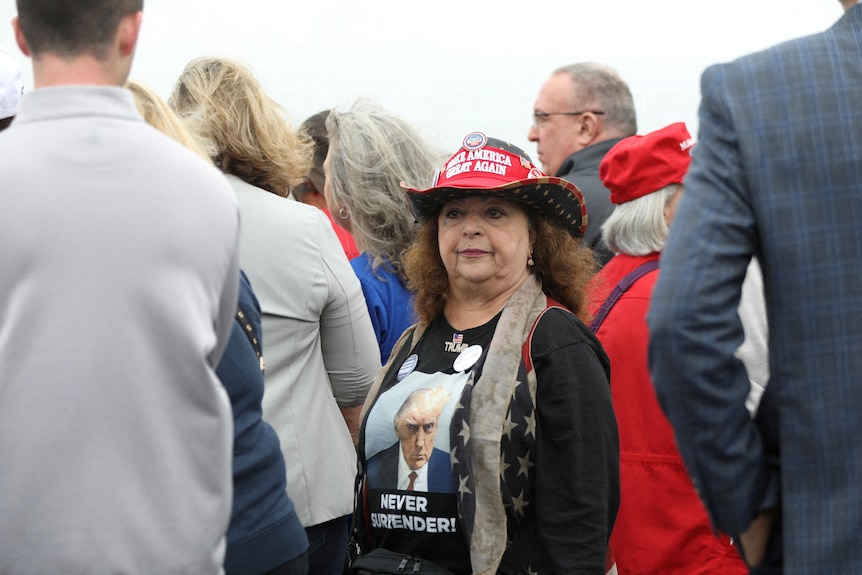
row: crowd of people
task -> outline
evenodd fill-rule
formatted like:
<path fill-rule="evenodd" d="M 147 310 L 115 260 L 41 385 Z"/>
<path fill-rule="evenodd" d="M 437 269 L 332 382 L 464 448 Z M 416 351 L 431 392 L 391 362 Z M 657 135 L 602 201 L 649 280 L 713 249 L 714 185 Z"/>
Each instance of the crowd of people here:
<path fill-rule="evenodd" d="M 704 71 L 698 139 L 679 121 L 639 135 L 633 94 L 618 73 L 605 63 L 579 62 L 556 68 L 538 90 L 527 138 L 536 143 L 538 164 L 503 137 L 467 125 L 463 139 L 442 150 L 406 119 L 364 98 L 319 112 L 295 127 L 246 64 L 220 56 L 188 62 L 166 100 L 129 76 L 142 23 L 143 0 L 18 0 L 13 32 L 21 52 L 32 59 L 34 86 L 25 88 L 17 56 L 0 46 L 0 202 L 8 215 L 0 239 L 0 574 L 79 573 L 279 575 L 450 574 L 702 574 L 862 572 L 857 543 L 862 514 L 858 482 L 862 460 L 855 437 L 862 401 L 853 384 L 862 373 L 862 239 L 858 223 L 862 208 L 862 115 L 851 102 L 862 90 L 862 9 L 855 0 L 840 0 L 846 14 L 830 29 Z"/>

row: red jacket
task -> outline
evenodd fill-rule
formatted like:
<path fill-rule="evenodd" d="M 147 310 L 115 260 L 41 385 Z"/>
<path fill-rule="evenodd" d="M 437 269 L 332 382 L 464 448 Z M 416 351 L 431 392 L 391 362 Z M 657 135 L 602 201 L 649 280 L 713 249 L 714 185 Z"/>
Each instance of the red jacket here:
<path fill-rule="evenodd" d="M 620 575 L 649 574 L 671 575 L 748 574 L 746 567 L 727 536 L 715 537 L 704 509 L 689 478 L 677 449 L 672 429 L 657 401 L 649 374 L 647 360 L 648 330 L 645 318 L 658 274 L 656 269 L 637 280 L 612 308 L 597 334 L 611 362 L 611 385 L 614 408 L 619 427 L 620 453 L 621 503 L 611 539 L 611 544 Z M 617 283 L 641 263 L 659 258 L 658 254 L 641 257 L 618 255 L 605 265 L 589 288 L 592 295 L 591 310 L 594 314 Z"/>

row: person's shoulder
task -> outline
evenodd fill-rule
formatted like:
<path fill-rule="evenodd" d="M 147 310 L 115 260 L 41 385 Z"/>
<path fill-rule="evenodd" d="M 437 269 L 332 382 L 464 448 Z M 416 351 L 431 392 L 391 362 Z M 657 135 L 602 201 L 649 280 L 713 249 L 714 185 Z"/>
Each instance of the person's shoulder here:
<path fill-rule="evenodd" d="M 542 344 L 546 347 L 554 348 L 577 343 L 593 343 L 595 338 L 587 326 L 573 313 L 568 309 L 560 305 L 556 304 L 546 309 L 539 318 L 533 332 L 533 345 Z"/>
<path fill-rule="evenodd" d="M 318 228 L 326 228 L 331 229 L 331 225 L 323 212 L 314 206 L 308 205 L 289 198 L 280 196 L 246 182 L 240 178 L 233 175 L 225 175 L 226 180 L 234 192 L 243 209 L 244 217 L 252 217 L 256 220 L 263 218 L 273 220 L 286 232 L 307 233 L 309 229 Z"/>
<path fill-rule="evenodd" d="M 151 154 L 157 157 L 161 168 L 168 173 L 176 174 L 180 177 L 185 176 L 198 179 L 203 178 L 217 183 L 218 186 L 228 190 L 228 186 L 223 175 L 211 162 L 157 129 L 145 123 L 135 126 L 138 131 L 135 137 L 141 142 L 147 142 Z"/>
<path fill-rule="evenodd" d="M 141 122 L 130 122 L 128 137 L 135 142 L 135 158 L 131 159 L 127 165 L 127 176 L 136 181 L 137 185 L 147 185 L 160 190 L 162 197 L 167 197 L 178 206 L 193 204 L 198 213 L 195 217 L 200 216 L 200 212 L 210 212 L 227 209 L 236 218 L 237 203 L 231 190 L 222 173 L 211 163 L 180 143 L 141 120 Z"/>
<path fill-rule="evenodd" d="M 386 270 L 381 268 L 376 271 L 373 268 L 373 260 L 371 256 L 365 252 L 354 258 L 349 260 L 349 264 L 360 283 L 369 307 L 378 306 L 385 307 L 384 301 L 387 299 L 387 295 L 392 289 Z"/>
<path fill-rule="evenodd" d="M 539 318 L 528 346 L 530 359 L 537 368 L 542 365 L 563 371 L 578 370 L 586 363 L 598 361 L 607 374 L 609 368 L 609 361 L 602 345 L 589 328 L 569 310 L 561 306 L 551 306 Z"/>
<path fill-rule="evenodd" d="M 372 276 L 372 263 L 370 255 L 363 252 L 356 257 L 350 260 L 350 264 L 354 271 L 360 279 L 366 279 Z"/>
<path fill-rule="evenodd" d="M 815 47 L 826 43 L 829 36 L 834 33 L 834 28 L 826 31 L 790 39 L 765 48 L 761 50 L 749 53 L 730 61 L 711 64 L 704 69 L 703 78 L 707 79 L 723 76 L 742 76 L 758 78 L 762 77 L 765 81 L 774 82 L 774 79 L 763 76 L 763 70 L 781 67 L 796 67 L 800 61 L 816 58 L 821 54 L 828 58 L 832 57 L 829 50 L 825 53 Z"/>
<path fill-rule="evenodd" d="M 432 450 L 432 457 L 438 457 L 441 459 L 449 459 L 450 455 L 449 452 L 443 450 L 435 447 L 433 447 Z"/>
<path fill-rule="evenodd" d="M 182 183 L 204 180 L 210 185 L 214 185 L 225 190 L 229 190 L 223 174 L 209 161 L 169 136 L 138 118 L 132 118 L 131 121 L 124 122 L 123 128 L 126 132 L 126 137 L 135 142 L 136 160 L 139 168 L 149 171 L 153 176 L 162 175 L 169 179 Z"/>
<path fill-rule="evenodd" d="M 602 141 L 572 154 L 565 159 L 556 176 L 577 185 L 581 192 L 595 201 L 600 201 L 610 204 L 609 193 L 603 184 L 599 176 L 599 166 L 602 159 L 611 146 Z"/>
<path fill-rule="evenodd" d="M 373 289 L 381 293 L 408 293 L 406 289 L 402 284 L 398 276 L 387 264 L 385 259 L 375 271 L 374 266 L 374 258 L 369 254 L 364 252 L 349 261 L 352 268 L 363 285 L 373 287 Z"/>

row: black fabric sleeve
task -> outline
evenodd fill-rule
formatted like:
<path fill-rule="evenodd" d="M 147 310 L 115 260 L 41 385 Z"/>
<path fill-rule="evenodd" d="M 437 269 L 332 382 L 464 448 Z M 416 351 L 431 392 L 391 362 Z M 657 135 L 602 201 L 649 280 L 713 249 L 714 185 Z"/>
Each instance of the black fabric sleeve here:
<path fill-rule="evenodd" d="M 535 329 L 531 353 L 537 378 L 537 436 L 536 477 L 537 529 L 544 570 L 553 574 L 604 574 L 607 545 L 619 505 L 619 442 L 609 383 L 609 362 L 600 344 L 582 322 L 566 311 L 554 309 L 546 312 Z"/>

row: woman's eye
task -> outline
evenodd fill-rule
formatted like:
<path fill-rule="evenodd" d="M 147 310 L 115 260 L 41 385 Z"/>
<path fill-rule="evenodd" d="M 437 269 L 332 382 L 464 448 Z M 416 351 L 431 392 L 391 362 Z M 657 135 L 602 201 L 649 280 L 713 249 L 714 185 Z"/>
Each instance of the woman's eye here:
<path fill-rule="evenodd" d="M 504 214 L 500 209 L 494 208 L 490 208 L 487 213 L 489 217 L 494 218 L 498 218 L 503 216 Z"/>
<path fill-rule="evenodd" d="M 450 219 L 458 217 L 461 213 L 460 210 L 454 209 L 449 209 L 451 210 L 447 210 L 445 216 Z"/>

